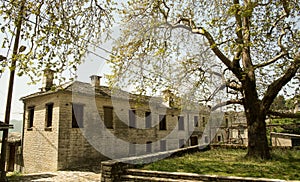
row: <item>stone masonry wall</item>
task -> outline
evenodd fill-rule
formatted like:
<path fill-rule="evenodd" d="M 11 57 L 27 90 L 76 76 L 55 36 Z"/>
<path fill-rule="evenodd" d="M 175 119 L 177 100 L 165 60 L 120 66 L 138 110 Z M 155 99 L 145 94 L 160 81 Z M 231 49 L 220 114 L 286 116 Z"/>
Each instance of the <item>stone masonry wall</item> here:
<path fill-rule="evenodd" d="M 24 141 L 23 147 L 24 169 L 24 173 L 40 172 L 49 171 L 53 171 L 57 169 L 58 143 L 58 132 L 59 110 L 59 100 L 60 98 L 58 94 L 50 94 L 52 95 L 41 96 L 38 98 L 34 98 L 26 101 L 25 109 L 26 108 L 25 112 Z M 52 123 L 52 128 L 46 128 L 46 103 L 54 103 Z M 28 127 L 28 107 L 31 107 L 34 106 L 34 118 L 33 127 L 31 128 Z"/>

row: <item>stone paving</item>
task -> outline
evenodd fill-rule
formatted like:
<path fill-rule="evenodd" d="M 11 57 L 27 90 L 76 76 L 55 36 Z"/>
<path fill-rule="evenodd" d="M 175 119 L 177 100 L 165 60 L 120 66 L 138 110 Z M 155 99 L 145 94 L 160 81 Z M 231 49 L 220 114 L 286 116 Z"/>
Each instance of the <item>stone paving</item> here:
<path fill-rule="evenodd" d="M 9 182 L 58 182 L 100 182 L 101 177 L 101 173 L 77 171 L 58 171 L 56 172 L 37 173 L 33 174 L 23 174 L 19 176 L 15 175 L 7 178 Z"/>

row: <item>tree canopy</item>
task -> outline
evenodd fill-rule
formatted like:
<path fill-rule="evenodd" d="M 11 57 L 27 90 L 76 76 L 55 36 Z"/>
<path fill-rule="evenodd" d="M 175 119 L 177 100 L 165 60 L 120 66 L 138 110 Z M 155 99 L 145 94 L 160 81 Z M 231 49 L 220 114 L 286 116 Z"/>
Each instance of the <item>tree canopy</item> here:
<path fill-rule="evenodd" d="M 227 100 L 215 106 L 217 107 L 232 104 L 241 104 L 244 108 L 248 126 L 248 157 L 270 158 L 266 136 L 265 123 L 266 116 L 271 113 L 270 106 L 280 91 L 284 89 L 290 83 L 297 88 L 299 87 L 300 48 L 300 18 L 299 14 L 300 4 L 298 0 L 278 0 L 274 1 L 266 0 L 197 1 L 191 0 L 184 1 L 154 0 L 150 1 L 138 0 L 128 0 L 120 10 L 122 17 L 122 34 L 115 47 L 111 61 L 113 68 L 112 83 L 123 84 L 118 80 L 130 81 L 135 84 L 138 92 L 146 92 L 149 87 L 155 91 L 159 88 L 169 88 L 176 92 L 187 90 L 192 95 L 198 96 L 198 100 L 210 101 L 216 93 L 225 87 Z M 214 76 L 218 76 L 223 81 L 217 84 L 210 79 Z"/>
<path fill-rule="evenodd" d="M 104 40 L 103 37 L 110 34 L 104 34 L 111 25 L 113 20 L 110 12 L 113 10 L 111 1 L 107 0 L 76 0 L 72 1 L 50 0 L 4 0 L 0 2 L 0 18 L 1 24 L 0 39 L 1 50 L 0 71 L 3 72 L 8 68 L 16 70 L 19 76 L 25 74 L 31 77 L 33 81 L 40 78 L 42 71 L 46 68 L 51 68 L 57 73 L 61 73 L 65 70 L 69 70 L 73 74 L 79 64 L 83 62 L 83 58 L 92 46 L 97 46 L 100 40 Z M 18 25 L 20 28 L 20 45 L 17 54 L 11 57 L 13 50 L 14 43 L 13 42 L 16 37 Z M 17 65 L 13 68 L 10 63 L 14 60 L 18 60 Z"/>

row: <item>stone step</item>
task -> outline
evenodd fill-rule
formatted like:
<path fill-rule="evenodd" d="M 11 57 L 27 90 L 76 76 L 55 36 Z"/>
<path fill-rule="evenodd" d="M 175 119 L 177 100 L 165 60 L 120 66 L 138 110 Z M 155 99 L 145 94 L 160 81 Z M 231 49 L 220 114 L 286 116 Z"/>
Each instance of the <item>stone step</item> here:
<path fill-rule="evenodd" d="M 134 169 L 128 169 L 126 174 L 129 175 L 135 176 L 152 177 L 154 176 L 158 178 L 170 179 L 181 180 L 190 180 L 195 181 L 195 180 L 199 181 L 203 181 L 204 180 L 208 181 L 209 179 L 207 176 L 203 175 L 196 174 L 190 173 L 171 172 L 157 171 L 153 171 Z"/>
<path fill-rule="evenodd" d="M 147 182 L 158 182 L 156 181 L 163 182 L 200 182 L 197 180 L 198 181 L 192 180 L 175 179 L 171 179 L 156 177 L 140 176 L 130 175 L 122 175 L 122 181 L 125 182 L 140 182 L 138 181 Z"/>
<path fill-rule="evenodd" d="M 188 182 L 197 181 L 215 181 L 234 182 L 232 181 L 241 182 L 285 182 L 285 180 L 275 179 L 259 178 L 247 177 L 227 176 L 210 175 L 200 174 L 191 173 L 177 172 L 170 172 L 156 171 L 152 171 L 136 169 L 127 169 L 126 173 L 126 177 L 127 176 L 133 177 L 130 179 L 138 179 L 136 180 L 130 180 L 133 181 L 142 181 L 143 178 L 148 179 L 145 181 L 158 181 L 155 179 L 160 179 L 163 181 L 173 180 L 178 181 L 190 181 Z"/>

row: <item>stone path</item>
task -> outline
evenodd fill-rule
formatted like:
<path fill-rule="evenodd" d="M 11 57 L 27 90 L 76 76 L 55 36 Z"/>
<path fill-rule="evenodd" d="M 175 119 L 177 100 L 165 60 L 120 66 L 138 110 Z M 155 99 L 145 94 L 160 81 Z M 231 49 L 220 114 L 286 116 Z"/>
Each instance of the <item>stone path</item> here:
<path fill-rule="evenodd" d="M 23 174 L 20 176 L 16 176 L 8 177 L 8 181 L 11 182 L 100 182 L 101 174 L 99 173 L 90 172 L 74 171 L 59 171 L 55 172 L 38 173 L 34 174 Z"/>

